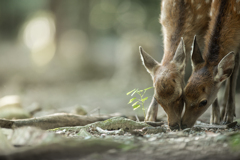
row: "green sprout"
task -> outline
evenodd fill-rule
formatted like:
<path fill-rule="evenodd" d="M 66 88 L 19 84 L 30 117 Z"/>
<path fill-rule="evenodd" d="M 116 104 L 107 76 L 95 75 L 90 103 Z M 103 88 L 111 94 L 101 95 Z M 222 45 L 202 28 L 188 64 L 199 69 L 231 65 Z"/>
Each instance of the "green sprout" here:
<path fill-rule="evenodd" d="M 129 104 L 134 103 L 132 104 L 133 110 L 135 110 L 142 106 L 143 114 L 144 112 L 144 118 L 146 114 L 145 115 L 145 111 L 144 102 L 149 98 L 147 97 L 144 98 L 144 93 L 145 95 L 146 91 L 154 87 L 150 87 L 143 90 L 135 89 L 134 89 L 126 94 L 126 95 L 130 95 L 131 93 L 131 97 L 132 96 L 137 93 L 140 97 L 138 100 L 136 97 L 129 99 L 131 100 L 127 103 Z"/>

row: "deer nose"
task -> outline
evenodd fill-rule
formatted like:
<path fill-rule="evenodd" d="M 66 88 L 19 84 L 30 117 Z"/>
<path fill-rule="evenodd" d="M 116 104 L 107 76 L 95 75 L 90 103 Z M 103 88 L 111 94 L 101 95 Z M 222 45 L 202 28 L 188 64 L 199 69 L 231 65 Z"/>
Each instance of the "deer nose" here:
<path fill-rule="evenodd" d="M 185 123 L 184 125 L 181 121 L 181 128 L 182 130 L 187 128 L 191 128 L 192 127 L 188 127 Z"/>
<path fill-rule="evenodd" d="M 182 130 L 188 128 L 190 127 L 187 127 L 187 125 L 182 124 L 181 127 Z"/>
<path fill-rule="evenodd" d="M 174 124 L 176 125 L 172 125 L 170 126 L 169 124 L 169 128 L 172 130 L 177 129 L 179 130 L 180 128 L 178 124 Z"/>

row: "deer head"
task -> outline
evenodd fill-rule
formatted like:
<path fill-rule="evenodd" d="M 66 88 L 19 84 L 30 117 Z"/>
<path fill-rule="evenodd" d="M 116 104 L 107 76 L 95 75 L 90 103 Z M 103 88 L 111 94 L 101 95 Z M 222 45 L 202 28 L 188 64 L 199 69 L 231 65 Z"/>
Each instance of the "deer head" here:
<path fill-rule="evenodd" d="M 229 53 L 221 59 L 221 61 L 216 65 L 212 65 L 210 61 L 205 61 L 202 56 L 195 38 L 194 39 L 192 53 L 192 63 L 193 71 L 191 76 L 184 90 L 185 112 L 182 118 L 182 129 L 192 127 L 198 118 L 206 111 L 209 106 L 213 103 L 217 96 L 217 94 L 221 85 L 232 73 L 234 67 L 235 61 L 235 54 L 232 52 Z"/>
<path fill-rule="evenodd" d="M 180 126 L 181 119 L 181 115 L 183 108 L 184 103 L 183 98 L 184 78 L 186 62 L 186 56 L 184 42 L 182 38 L 176 50 L 172 60 L 170 62 L 162 64 L 158 62 L 142 49 L 142 47 L 139 48 L 140 52 L 140 54 L 143 64 L 152 77 L 154 90 L 154 96 L 157 101 L 165 111 L 167 113 L 168 117 L 168 123 L 170 128 L 173 129 L 178 129 Z"/>

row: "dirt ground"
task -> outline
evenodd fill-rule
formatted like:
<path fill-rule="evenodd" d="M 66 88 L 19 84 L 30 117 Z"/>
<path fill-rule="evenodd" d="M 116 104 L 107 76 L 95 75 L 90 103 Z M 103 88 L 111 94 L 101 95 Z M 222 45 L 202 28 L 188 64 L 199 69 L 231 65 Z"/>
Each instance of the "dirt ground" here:
<path fill-rule="evenodd" d="M 232 128 L 224 129 L 215 129 L 201 128 L 197 127 L 180 131 L 170 131 L 168 128 L 165 133 L 134 135 L 126 131 L 123 135 L 109 135 L 97 133 L 91 133 L 91 137 L 78 135 L 78 132 L 70 134 L 64 133 L 64 137 L 68 139 L 76 139 L 84 141 L 91 139 L 97 139 L 120 143 L 126 147 L 120 149 L 114 147 L 99 151 L 95 149 L 85 153 L 85 150 L 74 151 L 77 149 L 70 148 L 72 149 L 71 155 L 66 155 L 64 154 L 60 157 L 53 155 L 49 157 L 42 157 L 40 153 L 35 155 L 36 159 L 78 159 L 91 160 L 95 159 L 102 160 L 108 159 L 125 160 L 129 159 L 133 160 L 142 159 L 174 159 L 178 160 L 185 159 L 239 159 L 240 155 L 240 126 L 239 122 L 238 125 Z M 7 95 L 13 93 L 17 93 L 21 96 L 24 110 L 28 110 L 32 103 L 38 103 L 42 109 L 33 116 L 39 116 L 62 112 L 74 113 L 77 107 L 82 106 L 88 113 L 104 115 L 102 114 L 120 113 L 126 115 L 134 115 L 135 113 L 127 103 L 130 98 L 126 94 L 126 90 L 120 89 L 117 91 L 109 87 L 109 83 L 105 81 L 99 82 L 87 82 L 76 84 L 65 83 L 61 84 L 51 84 L 47 85 L 35 84 L 23 86 L 9 83 L 1 87 L 2 90 L 1 95 Z M 210 109 L 198 119 L 197 124 L 209 123 L 211 109 Z M 237 116 L 236 119 L 240 119 L 240 93 L 235 96 L 237 101 L 236 108 L 237 108 L 236 112 Z M 166 116 L 162 109 L 159 110 L 158 118 L 164 120 L 166 123 Z M 65 149 L 62 153 L 67 153 L 69 149 Z M 140 111 L 135 112 L 141 116 L 142 112 Z M 147 96 L 151 97 L 151 90 Z M 13 157 L 13 159 L 21 159 L 21 155 L 19 158 Z M 56 134 L 62 136 L 62 132 Z M 145 104 L 149 104 L 149 99 Z M 42 152 L 47 155 L 47 151 Z M 99 111 L 95 109 L 100 107 Z"/>

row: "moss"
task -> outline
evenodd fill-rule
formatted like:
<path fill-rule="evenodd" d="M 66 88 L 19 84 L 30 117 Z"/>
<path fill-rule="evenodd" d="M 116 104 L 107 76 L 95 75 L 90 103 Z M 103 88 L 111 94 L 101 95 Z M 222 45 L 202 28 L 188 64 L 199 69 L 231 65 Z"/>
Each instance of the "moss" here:
<path fill-rule="evenodd" d="M 87 129 L 91 127 L 94 128 L 99 127 L 105 130 L 117 130 L 121 128 L 124 130 L 128 130 L 141 129 L 145 127 L 149 127 L 151 126 L 147 124 L 142 122 L 137 122 L 126 118 L 120 117 L 113 117 L 115 118 L 111 118 L 104 121 L 101 121 L 89 124 L 85 126 L 67 127 L 62 127 L 54 129 L 48 130 L 51 131 L 55 131 L 53 132 L 62 131 L 65 129 L 65 132 L 77 132 L 81 130 L 79 129 Z"/>

